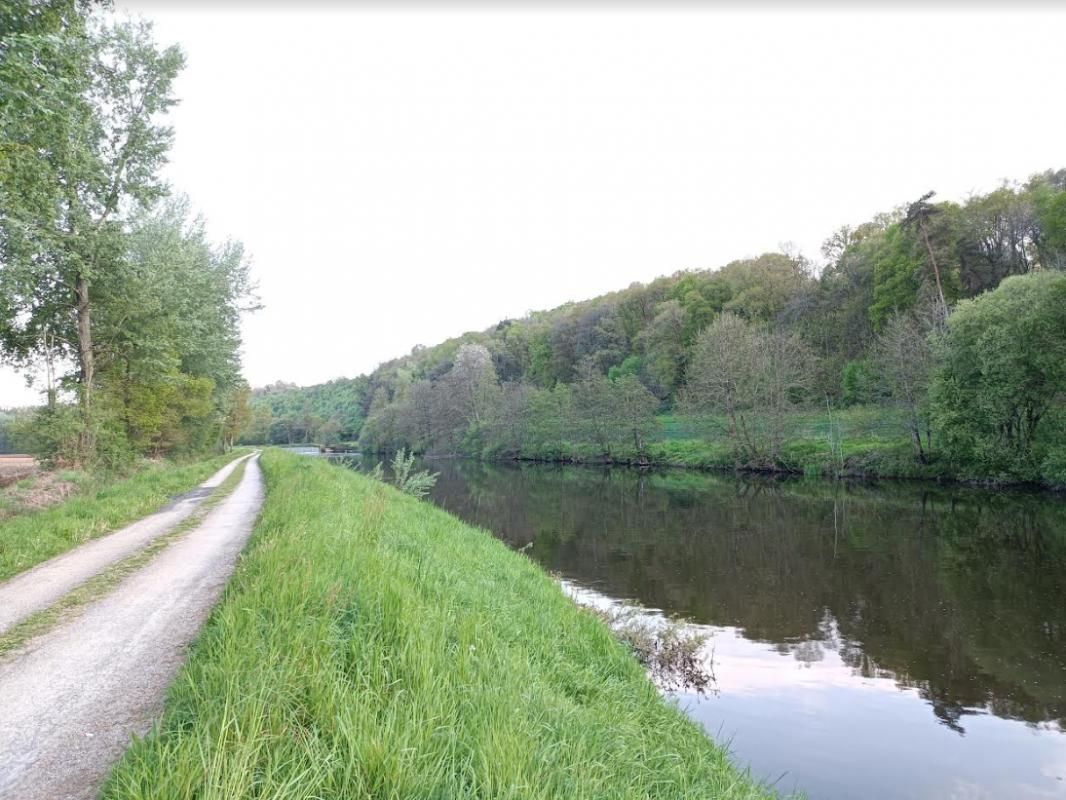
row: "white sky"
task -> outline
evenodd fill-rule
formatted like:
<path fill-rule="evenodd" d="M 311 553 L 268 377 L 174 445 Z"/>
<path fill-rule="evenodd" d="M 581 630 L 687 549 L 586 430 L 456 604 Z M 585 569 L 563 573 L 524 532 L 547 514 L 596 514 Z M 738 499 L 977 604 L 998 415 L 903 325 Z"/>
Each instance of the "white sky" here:
<path fill-rule="evenodd" d="M 255 387 L 280 379 L 305 384 L 369 371 L 384 360 L 507 317 L 588 297 L 683 268 L 710 268 L 793 241 L 812 258 L 829 232 L 933 190 L 953 200 L 1047 168 L 1066 166 L 1066 107 L 1061 96 L 1066 57 L 1061 38 L 1066 16 L 1049 11 L 785 11 L 765 5 L 752 12 L 641 5 L 489 9 L 486 5 L 440 10 L 424 5 L 361 9 L 188 5 L 129 2 L 124 5 L 155 20 L 160 43 L 181 43 L 189 62 L 176 90 L 183 101 L 172 117 L 177 136 L 168 178 L 206 215 L 214 236 L 240 238 L 250 252 L 265 308 L 245 323 L 244 373 Z M 12 373 L 0 373 L 0 407 L 35 399 Z"/>

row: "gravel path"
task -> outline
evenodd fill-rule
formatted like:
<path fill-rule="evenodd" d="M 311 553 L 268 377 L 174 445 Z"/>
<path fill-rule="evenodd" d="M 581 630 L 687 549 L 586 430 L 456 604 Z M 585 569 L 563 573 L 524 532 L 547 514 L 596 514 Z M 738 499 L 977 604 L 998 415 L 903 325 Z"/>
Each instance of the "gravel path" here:
<path fill-rule="evenodd" d="M 49 560 L 0 584 L 0 635 L 35 612 L 50 606 L 70 591 L 110 566 L 144 547 L 153 540 L 173 529 L 195 511 L 207 496 L 229 476 L 244 456 L 226 465 L 196 489 L 184 495 L 161 510 L 117 531 L 96 539 Z"/>
<path fill-rule="evenodd" d="M 132 734 L 145 735 L 161 711 L 166 690 L 184 660 L 186 652 L 221 593 L 258 514 L 263 498 L 263 483 L 257 456 L 253 456 L 237 489 L 206 516 L 202 523 L 166 548 L 144 568 L 118 585 L 110 594 L 86 607 L 82 613 L 30 642 L 26 648 L 0 661 L 0 797 L 24 800 L 88 799 L 94 797 L 112 764 L 121 756 Z"/>

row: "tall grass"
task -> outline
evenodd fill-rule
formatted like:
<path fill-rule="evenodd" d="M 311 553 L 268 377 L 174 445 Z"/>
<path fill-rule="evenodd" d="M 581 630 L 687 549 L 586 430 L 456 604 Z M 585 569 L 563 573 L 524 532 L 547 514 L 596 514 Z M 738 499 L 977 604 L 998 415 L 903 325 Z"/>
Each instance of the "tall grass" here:
<path fill-rule="evenodd" d="M 238 452 L 189 463 L 162 462 L 150 465 L 132 476 L 76 496 L 57 505 L 36 512 L 28 513 L 0 522 L 0 580 L 4 580 L 54 556 L 133 521 L 162 507 L 172 496 L 192 489 L 224 465 L 239 456 Z"/>
<path fill-rule="evenodd" d="M 262 459 L 269 494 L 254 536 L 224 596 L 170 692 L 164 716 L 155 732 L 132 746 L 103 789 L 104 798 L 197 798 L 204 800 L 243 798 L 763 798 L 770 794 L 738 771 L 696 725 L 660 697 L 634 659 L 591 613 L 578 609 L 540 568 L 492 538 L 434 507 L 367 478 L 314 459 L 268 450 Z"/>

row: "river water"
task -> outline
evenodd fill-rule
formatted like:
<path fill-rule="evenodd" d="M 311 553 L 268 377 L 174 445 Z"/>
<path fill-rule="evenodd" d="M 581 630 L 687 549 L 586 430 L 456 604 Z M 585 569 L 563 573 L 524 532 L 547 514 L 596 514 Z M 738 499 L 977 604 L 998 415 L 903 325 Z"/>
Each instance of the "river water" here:
<path fill-rule="evenodd" d="M 543 465 L 492 465 L 469 461 L 433 461 L 429 466 L 440 475 L 431 500 L 465 520 L 488 530 L 581 589 L 603 598 L 636 601 L 650 609 L 683 616 L 708 633 L 717 691 L 706 696 L 674 695 L 685 711 L 732 752 L 734 761 L 783 792 L 802 791 L 812 798 L 1066 798 L 1066 497 L 904 483 L 850 485 L 821 481 L 740 479 L 717 474 Z"/>

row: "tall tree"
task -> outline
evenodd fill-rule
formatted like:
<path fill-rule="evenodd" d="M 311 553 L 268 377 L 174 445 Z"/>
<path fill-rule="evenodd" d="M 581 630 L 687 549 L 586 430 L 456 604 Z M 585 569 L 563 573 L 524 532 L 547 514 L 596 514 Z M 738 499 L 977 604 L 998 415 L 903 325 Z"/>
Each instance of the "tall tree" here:
<path fill-rule="evenodd" d="M 79 365 L 74 379 L 82 412 L 81 456 L 90 457 L 94 448 L 93 398 L 97 351 L 93 327 L 95 285 L 122 258 L 125 227 L 131 216 L 166 192 L 159 173 L 173 135 L 160 119 L 175 102 L 171 87 L 184 62 L 179 48 L 156 49 L 148 23 L 103 24 L 73 15 L 57 32 L 13 34 L 5 37 L 0 72 L 0 148 L 0 252 L 4 263 L 0 292 L 7 315 L 1 332 L 4 348 L 12 360 L 24 361 L 53 341 Z"/>
<path fill-rule="evenodd" d="M 940 269 L 936 257 L 929 235 L 929 219 L 934 215 L 940 213 L 940 209 L 928 202 L 936 193 L 930 190 L 917 200 L 909 205 L 904 219 L 901 223 L 903 227 L 914 227 L 918 230 L 927 252 L 930 264 L 934 274 L 941 318 L 946 318 L 948 310 L 944 292 Z"/>
<path fill-rule="evenodd" d="M 935 366 L 934 348 L 932 340 L 937 325 L 939 310 L 935 309 L 930 313 L 899 313 L 890 318 L 873 346 L 873 359 L 881 389 L 903 412 L 906 426 L 919 461 L 925 463 L 931 443 L 931 422 L 928 392 Z"/>
<path fill-rule="evenodd" d="M 794 403 L 795 395 L 807 386 L 812 372 L 812 358 L 806 347 L 796 337 L 762 330 L 734 314 L 725 311 L 698 337 L 690 363 L 683 405 L 689 412 L 697 414 L 724 414 L 738 467 L 777 467 L 785 434 L 784 423 L 786 410 Z"/>

